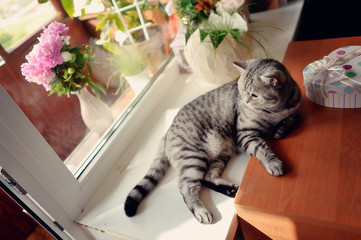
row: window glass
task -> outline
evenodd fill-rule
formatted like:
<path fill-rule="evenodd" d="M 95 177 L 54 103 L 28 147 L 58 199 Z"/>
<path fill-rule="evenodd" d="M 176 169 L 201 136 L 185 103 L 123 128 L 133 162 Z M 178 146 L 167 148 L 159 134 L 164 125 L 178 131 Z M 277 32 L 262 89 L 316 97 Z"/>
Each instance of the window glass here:
<path fill-rule="evenodd" d="M 45 4 L 38 4 L 38 2 L 33 0 L 0 0 L 0 43 L 4 49 L 8 52 L 20 45 L 24 41 L 31 36 L 41 28 L 52 19 L 56 16 L 56 12 L 52 4 L 49 2 Z"/>
<path fill-rule="evenodd" d="M 16 57 L 15 61 L 5 62 L 5 68 L 0 68 L 0 82 L 6 90 L 73 174 L 78 177 L 108 140 L 114 130 L 120 126 L 124 118 L 140 98 L 149 84 L 154 81 L 161 65 L 168 59 L 171 52 L 169 44 L 175 33 L 169 33 L 168 21 L 164 17 L 158 8 L 163 6 L 151 6 L 147 9 L 141 9 L 143 20 L 139 20 L 138 9 L 128 7 L 133 2 L 129 1 L 126 5 L 129 9 L 123 14 L 116 13 L 113 4 L 105 6 L 105 14 L 86 18 L 82 20 L 78 18 L 63 21 L 69 29 L 67 34 L 70 38 L 70 48 L 83 44 L 91 45 L 91 80 L 105 87 L 106 94 L 100 93 L 99 98 L 110 110 L 113 121 L 107 125 L 108 129 L 100 132 L 91 128 L 81 113 L 81 108 L 84 104 L 81 99 L 85 94 L 72 94 L 59 96 L 55 93 L 49 96 L 49 92 L 41 85 L 26 81 L 21 72 L 21 64 L 26 62 L 25 57 L 39 41 L 35 38 L 32 44 L 26 47 L 23 53 Z M 7 9 L 13 9 L 14 15 L 19 11 L 23 11 L 24 19 L 29 19 L 38 11 L 32 10 L 24 11 L 18 6 L 26 3 L 34 9 L 41 8 L 45 5 L 29 0 L 7 0 L 8 4 Z M 139 25 L 125 29 L 120 26 L 123 19 L 127 23 L 135 17 Z M 18 43 L 9 44 L 1 42 L 2 46 L 8 51 L 12 50 Z M 10 18 L 9 29 L 17 22 Z M 41 25 L 39 21 L 38 30 L 47 24 L 45 20 Z M 105 114 L 98 113 L 93 119 L 97 119 Z M 88 92 L 93 95 L 91 89 L 87 87 Z M 100 26 L 99 32 L 95 30 Z M 124 39 L 119 41 L 119 37 Z"/>

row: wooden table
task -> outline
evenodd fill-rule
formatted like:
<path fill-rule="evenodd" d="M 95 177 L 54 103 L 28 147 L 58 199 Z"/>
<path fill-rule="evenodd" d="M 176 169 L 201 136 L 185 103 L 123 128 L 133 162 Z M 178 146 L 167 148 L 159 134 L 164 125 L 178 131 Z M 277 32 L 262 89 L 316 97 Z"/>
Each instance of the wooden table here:
<path fill-rule="evenodd" d="M 287 170 L 286 176 L 278 177 L 270 176 L 255 158 L 250 159 L 242 182 L 235 200 L 236 209 L 246 240 L 253 239 L 333 239 L 361 239 L 361 109 L 338 109 L 322 107 L 310 102 L 305 95 L 302 71 L 310 63 L 323 57 L 339 47 L 351 45 L 361 45 L 361 37 L 294 42 L 289 44 L 284 60 L 285 65 L 299 85 L 302 91 L 301 121 L 298 127 L 288 136 L 284 139 L 270 142 L 271 147 L 285 163 Z"/>

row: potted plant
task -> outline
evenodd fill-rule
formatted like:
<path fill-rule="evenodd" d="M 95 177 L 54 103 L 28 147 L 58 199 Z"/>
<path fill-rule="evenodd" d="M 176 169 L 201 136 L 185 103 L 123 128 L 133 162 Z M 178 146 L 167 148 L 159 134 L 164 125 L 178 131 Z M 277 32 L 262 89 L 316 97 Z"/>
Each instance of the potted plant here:
<path fill-rule="evenodd" d="M 110 50 L 113 54 L 108 60 L 111 65 L 113 69 L 117 69 L 115 74 L 120 76 L 120 82 L 124 78 L 128 82 L 130 86 L 136 94 L 139 94 L 148 83 L 150 78 L 147 69 L 147 65 L 145 59 L 144 51 L 137 47 L 130 48 L 120 47 L 118 44 L 112 43 L 108 45 L 109 52 Z"/>
<path fill-rule="evenodd" d="M 111 45 L 116 41 L 116 34 L 122 34 L 122 40 L 118 40 L 121 46 L 131 53 L 138 52 L 143 52 L 143 59 L 146 63 L 149 73 L 152 74 L 156 71 L 156 69 L 165 58 L 164 47 L 164 43 L 162 29 L 158 23 L 167 22 L 167 17 L 162 6 L 159 1 L 155 6 L 150 5 L 148 1 L 145 0 L 143 4 L 139 6 L 140 12 L 134 7 L 131 7 L 133 1 L 121 1 L 120 0 L 109 3 L 105 13 L 98 14 L 99 24 L 97 25 L 97 29 L 101 29 L 100 37 L 96 44 L 102 45 L 106 50 L 111 51 L 112 47 Z M 158 16 L 156 23 L 150 21 L 145 16 L 154 16 Z M 114 14 L 115 11 L 124 8 L 129 8 L 120 14 Z M 141 27 L 142 21 L 138 14 L 141 13 L 143 17 L 145 27 Z M 163 21 L 158 19 L 163 17 Z M 114 6 L 114 2 L 118 5 Z M 137 50 L 133 48 L 138 48 Z"/>
<path fill-rule="evenodd" d="M 187 61 L 193 72 L 207 82 L 218 85 L 231 81 L 239 77 L 240 72 L 233 68 L 233 61 L 242 60 L 251 58 L 252 48 L 252 39 L 259 43 L 252 35 L 245 17 L 247 14 L 247 6 L 243 0 L 175 0 L 175 4 L 178 14 L 186 28 L 186 35 L 185 33 L 186 43 L 184 53 Z"/>
<path fill-rule="evenodd" d="M 150 3 L 146 0 L 137 2 L 144 2 L 135 7 L 132 0 L 102 0 L 105 10 L 97 15 L 98 23 L 95 30 L 101 30 L 99 39 L 96 43 L 103 46 L 108 51 L 112 49 L 111 45 L 116 42 L 115 39 L 116 32 L 123 32 L 126 37 L 121 43 L 126 49 L 129 45 L 130 48 L 137 47 L 142 49 L 139 51 L 145 51 L 145 60 L 147 64 L 149 72 L 153 74 L 156 68 L 154 65 L 158 64 L 165 59 L 164 48 L 164 43 L 162 29 L 158 23 L 161 22 L 166 22 L 168 18 L 162 5 L 158 0 L 155 5 Z M 61 0 L 63 7 L 70 17 L 73 17 L 75 10 L 73 0 Z M 86 14 L 84 9 L 89 2 L 87 0 L 82 11 L 82 15 Z M 158 16 L 154 20 L 145 18 L 148 17 Z M 49 0 L 41 0 L 41 2 L 45 2 Z M 142 17 L 139 16 L 140 13 Z"/>

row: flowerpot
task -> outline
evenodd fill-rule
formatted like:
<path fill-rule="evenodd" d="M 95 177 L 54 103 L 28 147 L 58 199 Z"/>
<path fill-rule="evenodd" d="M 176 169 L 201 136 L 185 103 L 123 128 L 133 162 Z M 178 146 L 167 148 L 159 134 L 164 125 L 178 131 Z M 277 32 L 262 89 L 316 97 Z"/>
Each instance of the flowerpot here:
<path fill-rule="evenodd" d="M 194 74 L 206 82 L 218 86 L 234 80 L 240 76 L 240 72 L 233 65 L 234 61 L 246 60 L 251 58 L 252 40 L 250 37 L 244 36 L 243 40 L 247 42 L 249 50 L 240 44 L 229 35 L 227 35 L 216 49 L 215 49 L 208 35 L 201 43 L 200 38 L 200 33 L 197 29 L 190 37 L 185 47 L 184 54 L 187 61 Z"/>
<path fill-rule="evenodd" d="M 157 69 L 161 64 L 165 60 L 166 56 L 164 52 L 164 44 L 163 35 L 160 26 L 153 26 L 148 28 L 149 39 L 134 44 L 128 45 L 122 45 L 126 50 L 130 52 L 135 52 L 134 47 L 138 51 L 142 52 L 144 58 L 145 63 L 146 61 L 148 71 L 151 75 L 154 74 Z"/>
<path fill-rule="evenodd" d="M 149 77 L 147 69 L 144 69 L 143 71 L 135 75 L 129 76 L 124 76 L 124 77 L 128 82 L 131 88 L 132 88 L 136 95 L 138 95 L 144 88 L 149 82 Z"/>
<path fill-rule="evenodd" d="M 108 106 L 104 102 L 97 98 L 88 91 L 84 86 L 80 91 L 81 92 L 76 92 L 76 96 L 78 97 L 80 104 L 81 115 L 84 122 L 87 127 L 92 131 L 96 133 L 100 136 L 106 131 L 113 122 L 113 117 L 111 112 Z"/>

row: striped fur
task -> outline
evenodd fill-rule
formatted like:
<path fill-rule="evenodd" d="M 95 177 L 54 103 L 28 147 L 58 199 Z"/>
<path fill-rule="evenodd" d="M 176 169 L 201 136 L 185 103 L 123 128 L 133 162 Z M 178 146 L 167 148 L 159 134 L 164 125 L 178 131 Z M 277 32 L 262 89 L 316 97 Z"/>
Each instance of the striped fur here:
<path fill-rule="evenodd" d="M 286 134 L 293 123 L 293 118 L 300 105 L 301 98 L 299 88 L 283 65 L 276 60 L 268 59 L 235 62 L 235 66 L 242 72 L 240 79 L 224 85 L 197 98 L 181 109 L 161 142 L 159 152 L 147 174 L 129 194 L 125 203 L 125 211 L 128 216 L 134 216 L 138 205 L 155 186 L 164 175 L 171 164 L 178 171 L 179 188 L 185 202 L 198 221 L 202 223 L 212 223 L 212 215 L 199 198 L 199 192 L 202 185 L 231 197 L 235 197 L 238 186 L 221 179 L 221 175 L 231 156 L 236 151 L 244 151 L 258 159 L 269 173 L 276 176 L 284 174 L 284 168 L 281 161 L 268 146 L 262 136 L 271 135 L 278 139 Z"/>

